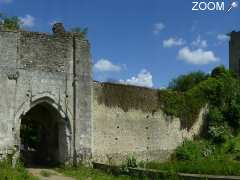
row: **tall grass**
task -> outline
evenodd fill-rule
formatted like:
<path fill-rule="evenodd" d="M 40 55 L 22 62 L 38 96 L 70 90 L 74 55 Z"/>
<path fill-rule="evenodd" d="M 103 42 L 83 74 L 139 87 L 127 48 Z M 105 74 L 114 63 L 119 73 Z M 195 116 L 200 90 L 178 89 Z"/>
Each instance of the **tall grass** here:
<path fill-rule="evenodd" d="M 78 180 L 84 180 L 88 179 L 99 180 L 137 180 L 137 179 L 132 177 L 126 176 L 116 176 L 102 172 L 102 171 L 97 170 L 85 167 L 79 167 L 75 168 L 69 167 L 64 168 L 58 169 L 58 171 L 66 175 L 66 176 L 70 176 L 76 178 Z"/>
<path fill-rule="evenodd" d="M 17 163 L 17 164 L 16 168 L 12 168 L 11 164 L 9 160 L 5 160 L 0 162 L 0 180 L 38 180 L 38 178 L 31 176 L 27 171 L 22 165 L 21 163 Z"/>

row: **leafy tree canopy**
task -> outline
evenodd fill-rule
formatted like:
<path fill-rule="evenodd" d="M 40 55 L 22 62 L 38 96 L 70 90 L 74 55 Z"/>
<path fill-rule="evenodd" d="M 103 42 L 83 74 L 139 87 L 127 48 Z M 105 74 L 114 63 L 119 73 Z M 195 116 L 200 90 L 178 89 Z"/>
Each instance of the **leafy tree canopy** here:
<path fill-rule="evenodd" d="M 169 83 L 169 87 L 170 89 L 183 92 L 188 90 L 192 88 L 196 85 L 202 81 L 207 79 L 208 75 L 203 72 L 199 71 L 195 72 L 193 72 L 186 75 L 181 75 L 175 79 L 174 79 Z"/>

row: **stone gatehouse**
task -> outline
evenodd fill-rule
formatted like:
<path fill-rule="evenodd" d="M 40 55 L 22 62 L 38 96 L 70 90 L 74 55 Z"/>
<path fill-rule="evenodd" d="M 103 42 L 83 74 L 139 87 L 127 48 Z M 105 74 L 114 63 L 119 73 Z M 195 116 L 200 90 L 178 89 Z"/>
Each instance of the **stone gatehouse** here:
<path fill-rule="evenodd" d="M 165 115 L 160 109 L 154 109 L 155 105 L 159 99 L 154 89 L 143 88 L 116 84 L 100 83 L 92 81 L 92 67 L 89 42 L 78 34 L 66 32 L 60 23 L 54 25 L 52 34 L 21 31 L 0 31 L 0 149 L 0 156 L 4 158 L 7 153 L 15 156 L 19 154 L 28 162 L 41 163 L 58 162 L 62 163 L 78 161 L 88 162 L 95 161 L 105 163 L 119 163 L 129 156 L 134 156 L 140 160 L 166 160 L 174 149 L 187 138 L 191 138 L 201 130 L 205 109 L 201 111 L 196 122 L 190 130 L 182 129 L 178 118 Z M 133 94 L 136 103 L 132 103 L 123 96 L 129 93 Z M 151 112 L 141 107 L 152 107 Z M 124 109 L 124 103 L 129 101 L 129 105 Z M 111 96 L 107 91 L 111 89 Z"/>

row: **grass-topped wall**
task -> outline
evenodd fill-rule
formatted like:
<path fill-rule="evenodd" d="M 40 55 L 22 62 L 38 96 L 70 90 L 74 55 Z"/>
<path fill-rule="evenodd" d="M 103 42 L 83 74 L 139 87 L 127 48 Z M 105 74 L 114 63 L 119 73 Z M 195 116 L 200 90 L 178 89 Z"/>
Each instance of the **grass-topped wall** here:
<path fill-rule="evenodd" d="M 97 96 L 98 103 L 103 104 L 108 107 L 118 107 L 124 110 L 125 112 L 131 110 L 129 109 L 134 109 L 141 110 L 144 112 L 152 113 L 159 109 L 159 100 L 158 91 L 153 89 L 145 88 L 141 87 L 109 83 L 96 83 L 95 86 L 95 92 Z"/>
<path fill-rule="evenodd" d="M 186 93 L 182 93 L 174 91 L 168 90 L 160 90 L 152 89 L 141 87 L 119 84 L 107 83 L 95 83 L 94 91 L 99 104 L 103 104 L 108 107 L 118 107 L 122 109 L 126 112 L 132 109 L 140 110 L 144 112 L 153 114 L 157 111 L 161 109 L 165 113 L 170 116 L 180 117 L 181 123 L 181 128 L 185 128 L 190 129 L 199 115 L 200 110 L 204 105 L 205 101 L 202 101 L 201 97 L 198 92 L 198 90 L 193 88 L 192 90 Z"/>

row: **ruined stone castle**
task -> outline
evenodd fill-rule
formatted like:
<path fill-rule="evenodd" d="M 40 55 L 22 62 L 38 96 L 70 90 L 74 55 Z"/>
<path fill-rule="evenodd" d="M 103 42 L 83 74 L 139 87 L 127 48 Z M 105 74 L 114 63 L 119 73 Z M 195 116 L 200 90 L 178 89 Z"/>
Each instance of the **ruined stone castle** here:
<path fill-rule="evenodd" d="M 171 152 L 187 138 L 191 138 L 200 132 L 205 112 L 204 108 L 200 113 L 198 118 L 190 130 L 182 129 L 179 118 L 168 116 L 157 106 L 159 99 L 156 90 L 145 88 L 125 85 L 96 82 L 92 80 L 92 67 L 89 42 L 77 33 L 70 33 L 65 31 L 60 23 L 54 25 L 52 34 L 33 32 L 0 30 L 0 143 L 0 159 L 10 154 L 14 157 L 21 156 L 27 161 L 36 163 L 51 162 L 69 163 L 81 161 L 87 163 L 94 162 L 118 164 L 128 157 L 133 156 L 140 160 L 165 160 L 170 156 Z"/>

